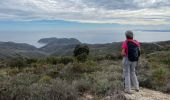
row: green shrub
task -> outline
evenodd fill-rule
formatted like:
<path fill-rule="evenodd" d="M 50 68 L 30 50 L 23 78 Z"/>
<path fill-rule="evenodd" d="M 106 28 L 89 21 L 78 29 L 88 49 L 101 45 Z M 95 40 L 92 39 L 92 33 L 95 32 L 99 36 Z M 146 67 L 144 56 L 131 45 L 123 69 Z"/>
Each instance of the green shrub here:
<path fill-rule="evenodd" d="M 23 85 L 16 86 L 8 85 L 3 85 L 5 84 L 1 85 L 3 84 L 0 85 L 4 88 L 1 88 L 0 93 L 0 100 L 29 100 L 30 96 L 30 92 L 31 92 L 27 86 Z"/>
<path fill-rule="evenodd" d="M 11 68 L 7 70 L 7 74 L 11 76 L 15 75 L 19 73 L 20 73 L 20 69 L 16 67 L 15 68 Z"/>
<path fill-rule="evenodd" d="M 83 94 L 85 92 L 89 90 L 90 90 L 90 88 L 91 86 L 89 81 L 88 80 L 80 79 L 82 80 L 78 80 L 74 82 L 75 86 L 75 87 L 79 93 Z"/>
<path fill-rule="evenodd" d="M 141 65 L 145 66 L 146 67 L 142 67 L 140 66 L 139 72 L 139 76 L 140 86 L 141 86 L 153 89 L 160 91 L 166 91 L 164 92 L 168 91 L 168 87 L 167 83 L 170 81 L 170 77 L 168 76 L 170 76 L 168 72 L 170 71 L 169 65 L 170 59 L 170 53 L 165 51 L 160 51 L 158 52 L 147 54 L 146 58 L 148 61 L 146 65 L 142 63 Z"/>
<path fill-rule="evenodd" d="M 37 75 L 31 74 L 17 74 L 19 75 L 9 78 L 11 79 L 6 78 L 2 81 L 4 82 L 0 82 L 0 100 L 76 100 L 78 97 L 78 93 L 74 87 L 74 85 L 70 84 L 66 81 L 63 81 L 59 79 L 53 80 L 55 79 L 52 79 L 48 76 L 43 76 L 39 81 L 39 77 Z"/>
<path fill-rule="evenodd" d="M 86 73 L 84 72 L 89 73 L 96 71 L 97 70 L 97 66 L 94 64 L 96 63 L 88 62 L 85 63 L 75 62 L 72 67 L 73 72 L 78 73 Z"/>
<path fill-rule="evenodd" d="M 57 67 L 57 71 L 58 69 L 59 71 L 63 69 L 65 66 L 64 64 L 59 64 L 55 67 Z"/>
<path fill-rule="evenodd" d="M 37 63 L 38 59 L 34 58 L 26 58 L 26 64 L 30 64 L 28 65 L 35 63 Z"/>
<path fill-rule="evenodd" d="M 23 69 L 22 70 L 23 73 L 35 73 L 33 72 L 37 69 L 35 67 L 37 66 L 32 66 L 34 67 L 27 67 Z"/>
<path fill-rule="evenodd" d="M 54 65 L 59 64 L 65 64 L 65 65 L 69 63 L 73 63 L 74 59 L 71 57 L 48 57 L 46 60 L 47 63 L 50 64 Z"/>
<path fill-rule="evenodd" d="M 52 78 L 50 76 L 46 75 L 45 75 L 41 77 L 39 81 L 43 83 L 49 83 Z"/>
<path fill-rule="evenodd" d="M 77 45 L 74 50 L 74 57 L 76 57 L 78 61 L 82 61 L 82 62 L 86 61 L 89 54 L 89 50 L 88 46 L 84 45 Z"/>
<path fill-rule="evenodd" d="M 89 52 L 89 47 L 85 45 L 77 45 L 74 50 L 74 55 L 75 57 L 83 53 L 86 53 L 88 56 Z"/>
<path fill-rule="evenodd" d="M 108 91 L 110 89 L 111 85 L 107 79 L 101 79 L 103 80 L 99 80 L 95 83 L 94 83 L 93 87 L 94 85 L 94 90 L 93 91 L 98 94 L 104 94 L 105 95 Z"/>
<path fill-rule="evenodd" d="M 60 62 L 58 63 L 64 64 L 65 64 L 65 65 L 69 63 L 73 63 L 74 60 L 73 57 L 61 57 Z"/>
<path fill-rule="evenodd" d="M 153 87 L 152 82 L 152 77 L 147 75 L 140 75 L 139 78 L 139 82 L 141 87 L 152 88 Z"/>
<path fill-rule="evenodd" d="M 94 90 L 93 91 L 98 94 L 100 95 L 115 94 L 120 93 L 123 89 L 123 81 L 119 80 L 110 81 L 106 78 L 102 77 L 104 78 L 95 79 L 94 83 L 93 81 L 93 85 L 94 89 L 93 87 Z"/>
<path fill-rule="evenodd" d="M 105 60 L 105 56 L 101 55 L 97 55 L 99 56 L 95 56 L 93 59 L 96 61 L 100 61 Z"/>
<path fill-rule="evenodd" d="M 122 73 L 116 72 L 112 73 L 114 72 L 108 72 L 106 78 L 107 76 L 107 78 L 109 81 L 122 80 Z"/>
<path fill-rule="evenodd" d="M 58 57 L 48 57 L 47 59 L 46 57 L 46 62 L 49 64 L 55 65 L 59 63 L 60 62 L 60 58 Z"/>
<path fill-rule="evenodd" d="M 124 86 L 123 81 L 121 80 L 117 80 L 113 81 L 110 81 L 111 85 L 109 91 L 111 93 L 117 94 L 121 92 L 122 90 L 123 92 Z"/>
<path fill-rule="evenodd" d="M 58 75 L 58 77 L 62 78 L 63 79 L 69 80 L 73 80 L 77 79 L 76 80 L 81 78 L 83 75 L 83 74 L 88 73 L 88 74 L 96 71 L 99 69 L 96 63 L 92 61 L 88 61 L 84 63 L 80 62 L 75 62 L 72 64 L 65 65 L 63 69 L 62 67 L 62 71 L 61 69 Z"/>
<path fill-rule="evenodd" d="M 85 53 L 83 53 L 77 56 L 76 57 L 78 61 L 85 62 L 87 59 L 88 55 Z"/>
<path fill-rule="evenodd" d="M 65 67 L 64 64 L 60 64 L 47 68 L 46 72 L 45 70 L 46 75 L 50 76 L 50 77 L 54 78 L 58 77 L 61 70 Z"/>
<path fill-rule="evenodd" d="M 69 84 L 65 81 L 63 81 L 59 79 L 55 80 L 51 80 L 50 84 L 39 83 L 37 84 L 33 84 L 30 88 L 32 91 L 30 99 L 33 100 L 77 100 L 78 96 L 78 94 L 76 90 L 72 85 L 73 84 Z"/>
<path fill-rule="evenodd" d="M 10 78 L 6 80 L 3 80 L 3 82 L 0 82 L 0 100 L 26 100 L 30 99 L 30 93 L 32 92 L 29 88 L 30 85 L 38 81 L 38 79 L 39 79 L 37 75 L 32 74 L 28 74 L 24 73 L 25 74 L 19 74 L 16 76 Z"/>
<path fill-rule="evenodd" d="M 152 74 L 152 83 L 154 88 L 155 86 L 155 89 L 161 90 L 161 88 L 165 85 L 166 81 L 166 73 L 167 75 L 166 69 L 160 68 L 159 69 L 155 69 Z"/>
<path fill-rule="evenodd" d="M 17 74 L 16 76 L 10 78 L 12 79 L 9 80 L 12 85 L 17 85 L 15 86 L 20 85 L 27 85 L 27 86 L 36 82 L 38 82 L 39 78 L 39 76 L 34 74 L 26 73 L 19 73 L 21 74 Z"/>
<path fill-rule="evenodd" d="M 118 60 L 122 59 L 122 58 L 121 54 L 107 54 L 106 56 L 105 54 L 105 59 L 108 60 Z"/>
<path fill-rule="evenodd" d="M 6 61 L 6 65 L 9 67 L 16 67 L 21 68 L 31 66 L 33 64 L 37 63 L 38 60 L 34 58 L 28 58 L 20 57 L 16 57 L 14 58 L 10 58 L 7 60 Z"/>
<path fill-rule="evenodd" d="M 15 57 L 17 58 L 12 58 L 7 60 L 6 63 L 7 66 L 12 67 L 19 67 L 17 68 L 25 67 L 27 65 L 26 60 L 25 58 L 21 57 Z"/>

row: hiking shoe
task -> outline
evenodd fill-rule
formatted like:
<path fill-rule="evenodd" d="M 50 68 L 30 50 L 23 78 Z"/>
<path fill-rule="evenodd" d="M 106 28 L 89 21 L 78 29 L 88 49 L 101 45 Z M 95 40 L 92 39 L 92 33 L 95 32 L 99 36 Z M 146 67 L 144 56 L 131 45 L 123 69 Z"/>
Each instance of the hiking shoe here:
<path fill-rule="evenodd" d="M 132 91 L 130 91 L 124 90 L 125 93 L 129 94 L 133 94 Z"/>
<path fill-rule="evenodd" d="M 136 92 L 139 92 L 139 89 L 135 89 Z"/>

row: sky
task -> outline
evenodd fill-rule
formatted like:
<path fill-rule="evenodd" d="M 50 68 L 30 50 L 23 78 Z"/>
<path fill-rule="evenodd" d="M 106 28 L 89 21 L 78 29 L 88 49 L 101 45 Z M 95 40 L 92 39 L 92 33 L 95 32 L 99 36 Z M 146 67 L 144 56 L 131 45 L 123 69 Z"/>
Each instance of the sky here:
<path fill-rule="evenodd" d="M 154 36 L 154 32 L 164 35 L 165 38 L 170 32 L 170 0 L 0 0 L 0 41 L 4 41 L 27 42 L 32 43 L 41 38 L 48 37 L 74 37 L 80 39 L 84 42 L 94 43 L 101 42 L 99 43 L 110 42 L 118 37 L 114 34 L 121 34 L 128 30 L 132 30 L 137 33 L 145 34 L 146 32 L 150 33 Z M 113 35 L 113 39 L 110 38 L 111 35 Z M 101 37 L 106 36 L 103 38 Z"/>

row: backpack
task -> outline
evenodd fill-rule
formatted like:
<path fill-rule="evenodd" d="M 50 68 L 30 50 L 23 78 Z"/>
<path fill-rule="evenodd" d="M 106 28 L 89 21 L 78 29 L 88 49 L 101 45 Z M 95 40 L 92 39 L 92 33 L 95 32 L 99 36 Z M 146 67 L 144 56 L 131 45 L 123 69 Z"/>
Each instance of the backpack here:
<path fill-rule="evenodd" d="M 138 61 L 140 56 L 140 53 L 139 46 L 132 41 L 127 41 L 128 51 L 128 57 L 129 61 L 134 62 L 134 61 Z"/>

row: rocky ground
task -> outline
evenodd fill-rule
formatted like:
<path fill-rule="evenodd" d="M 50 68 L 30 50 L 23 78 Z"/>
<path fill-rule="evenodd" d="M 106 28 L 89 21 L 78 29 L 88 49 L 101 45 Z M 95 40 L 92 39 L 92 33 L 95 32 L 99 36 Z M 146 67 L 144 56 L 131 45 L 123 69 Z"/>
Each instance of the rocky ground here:
<path fill-rule="evenodd" d="M 128 100 L 170 100 L 170 94 L 165 94 L 161 92 L 151 90 L 143 88 L 141 88 L 140 92 L 135 92 L 131 95 L 127 94 L 125 94 L 125 96 L 127 99 Z"/>
<path fill-rule="evenodd" d="M 122 93 L 125 95 L 126 100 L 170 100 L 170 94 L 165 94 L 161 92 L 147 89 L 146 88 L 142 88 L 141 87 L 140 92 L 137 92 L 133 91 L 133 94 L 129 95 L 131 94 Z M 82 98 L 80 99 L 82 100 L 97 100 L 91 95 L 87 94 Z M 102 99 L 100 100 L 114 100 L 113 97 L 109 96 L 108 96 L 106 97 L 105 97 Z"/>

